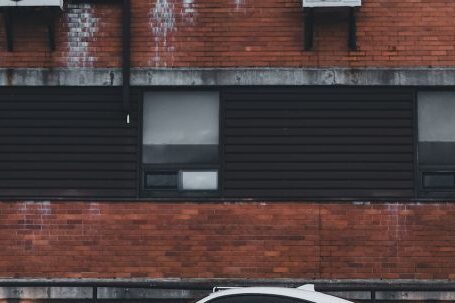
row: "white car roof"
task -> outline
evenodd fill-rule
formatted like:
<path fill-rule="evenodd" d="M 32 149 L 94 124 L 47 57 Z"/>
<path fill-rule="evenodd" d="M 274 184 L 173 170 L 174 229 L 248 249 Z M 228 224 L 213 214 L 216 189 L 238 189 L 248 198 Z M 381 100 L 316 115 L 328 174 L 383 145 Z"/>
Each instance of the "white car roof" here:
<path fill-rule="evenodd" d="M 323 293 L 296 288 L 272 287 L 247 287 L 243 288 L 236 288 L 218 291 L 196 302 L 199 303 L 203 303 L 213 299 L 228 296 L 234 295 L 251 294 L 262 294 L 282 296 L 304 300 L 319 303 L 351 303 L 353 302 L 329 295 Z"/>

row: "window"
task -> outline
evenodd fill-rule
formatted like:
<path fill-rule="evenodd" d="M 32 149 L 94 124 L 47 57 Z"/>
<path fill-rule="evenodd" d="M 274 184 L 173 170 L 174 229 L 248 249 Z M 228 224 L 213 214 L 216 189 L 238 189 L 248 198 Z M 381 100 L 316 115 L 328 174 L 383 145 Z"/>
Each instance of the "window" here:
<path fill-rule="evenodd" d="M 143 117 L 142 159 L 144 175 L 143 189 L 150 194 L 158 193 L 159 194 L 167 193 L 184 195 L 188 193 L 216 192 L 218 188 L 219 132 L 219 92 L 198 92 L 148 92 L 144 94 Z"/>
<path fill-rule="evenodd" d="M 418 95 L 418 150 L 420 185 L 422 192 L 455 192 L 455 92 L 420 92 Z"/>

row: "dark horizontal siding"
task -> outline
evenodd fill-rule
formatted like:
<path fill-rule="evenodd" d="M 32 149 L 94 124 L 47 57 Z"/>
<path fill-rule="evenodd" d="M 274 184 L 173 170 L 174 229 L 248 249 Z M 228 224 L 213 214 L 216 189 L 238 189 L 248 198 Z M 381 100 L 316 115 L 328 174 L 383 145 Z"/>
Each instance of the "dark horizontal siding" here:
<path fill-rule="evenodd" d="M 110 197 L 114 198 L 135 197 L 137 190 L 137 110 L 132 115 L 133 126 L 127 126 L 122 111 L 121 91 L 117 88 L 6 88 L 1 90 L 0 101 L 0 197 L 28 197 L 32 198 L 55 197 L 95 198 Z"/>
<path fill-rule="evenodd" d="M 263 198 L 367 198 L 410 197 L 414 196 L 413 101 L 412 93 L 398 90 L 333 89 L 261 89 L 228 90 L 224 94 L 223 149 L 224 153 L 223 174 L 223 192 L 226 197 Z"/>

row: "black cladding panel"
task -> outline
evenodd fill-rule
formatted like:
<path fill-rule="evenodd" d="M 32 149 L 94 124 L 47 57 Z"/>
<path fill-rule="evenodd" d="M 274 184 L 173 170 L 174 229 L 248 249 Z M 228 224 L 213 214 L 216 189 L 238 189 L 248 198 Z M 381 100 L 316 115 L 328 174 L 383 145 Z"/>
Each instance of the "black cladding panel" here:
<path fill-rule="evenodd" d="M 226 91 L 223 95 L 224 102 L 223 141 L 224 158 L 223 169 L 223 192 L 226 197 L 265 198 L 322 198 L 326 199 L 347 198 L 395 198 L 414 197 L 414 134 L 413 93 L 405 90 L 346 88 L 290 88 L 276 89 L 258 88 Z"/>
<path fill-rule="evenodd" d="M 122 109 L 121 93 L 120 88 L 73 88 L 67 87 L 49 88 L 43 87 L 29 88 L 2 88 L 0 92 L 0 197 L 61 198 L 93 198 L 102 197 L 119 198 L 136 197 L 137 185 L 137 112 L 132 113 L 132 125 L 127 126 Z"/>
<path fill-rule="evenodd" d="M 325 199 L 350 198 L 405 198 L 414 196 L 414 120 L 413 93 L 403 89 L 318 88 L 227 88 L 222 90 L 223 108 L 221 115 L 222 134 L 221 159 L 221 196 L 225 198 L 272 198 L 276 199 L 299 198 L 321 198 Z M 139 156 L 136 106 L 139 95 L 133 95 L 132 126 L 127 126 L 122 112 L 120 88 L 61 88 L 2 88 L 0 96 L 0 190 L 0 197 L 61 198 L 133 198 L 137 196 L 138 179 L 137 174 Z"/>

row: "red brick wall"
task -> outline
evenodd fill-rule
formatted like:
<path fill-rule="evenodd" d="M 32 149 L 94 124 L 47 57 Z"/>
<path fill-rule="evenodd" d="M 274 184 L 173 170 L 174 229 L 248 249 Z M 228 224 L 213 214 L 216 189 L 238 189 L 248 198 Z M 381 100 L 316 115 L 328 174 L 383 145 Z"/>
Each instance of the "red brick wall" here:
<path fill-rule="evenodd" d="M 247 278 L 366 278 L 455 279 L 455 238 L 455 205 L 442 203 L 416 204 L 386 204 L 362 205 L 334 203 L 326 204 L 284 203 L 157 203 L 135 202 L 129 203 L 49 202 L 0 202 L 0 277 L 90 277 L 103 278 L 122 277 Z"/>
<path fill-rule="evenodd" d="M 347 50 L 347 23 L 335 14 L 317 17 L 314 52 L 303 52 L 303 16 L 300 0 L 132 0 L 132 64 L 137 67 L 322 67 L 329 66 L 352 67 L 372 67 L 455 66 L 455 2 L 451 0 L 366 0 L 358 15 L 358 39 L 359 51 L 351 52 Z M 52 53 L 47 50 L 45 26 L 38 17 L 17 17 L 15 23 L 15 53 L 6 53 L 5 38 L 0 39 L 0 67 L 108 67 L 119 66 L 121 49 L 121 5 L 115 2 L 110 4 L 69 4 L 57 21 L 57 50 Z M 4 37 L 4 27 L 0 26 L 0 37 Z M 89 35 L 76 35 L 80 31 Z"/>

